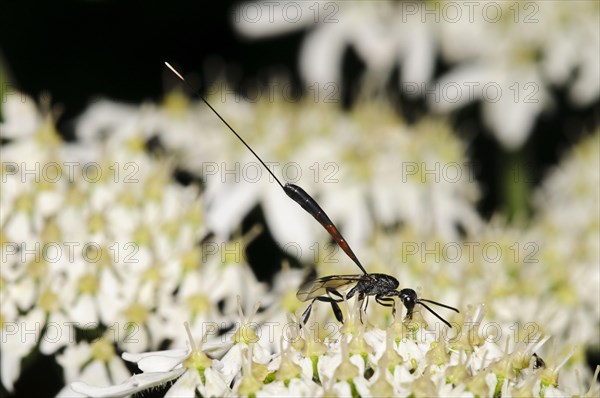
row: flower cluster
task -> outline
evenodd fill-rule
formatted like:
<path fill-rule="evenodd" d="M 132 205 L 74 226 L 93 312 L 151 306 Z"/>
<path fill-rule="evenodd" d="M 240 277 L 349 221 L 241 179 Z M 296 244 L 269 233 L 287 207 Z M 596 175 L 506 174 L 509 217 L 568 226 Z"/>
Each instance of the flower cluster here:
<path fill-rule="evenodd" d="M 535 335 L 528 344 L 521 343 L 510 350 L 503 350 L 480 334 L 480 327 L 484 314 L 483 305 L 473 309 L 452 331 L 452 336 L 439 334 L 416 322 L 394 321 L 386 330 L 357 323 L 353 327 L 339 329 L 323 338 L 319 336 L 318 325 L 311 324 L 295 330 L 295 334 L 280 338 L 281 348 L 275 355 L 265 351 L 250 323 L 242 317 L 240 326 L 231 340 L 231 347 L 221 359 L 210 359 L 202 349 L 196 345 L 188 329 L 189 340 L 187 349 L 153 352 L 137 355 L 124 353 L 122 358 L 136 363 L 142 373 L 135 375 L 120 385 L 102 388 L 91 386 L 80 382 L 71 384 L 74 390 L 90 397 L 115 397 L 127 395 L 178 379 L 167 391 L 167 396 L 242 396 L 256 397 L 303 396 L 511 396 L 565 396 L 566 392 L 558 389 L 558 373 L 569 357 L 555 363 L 545 361 L 535 353 L 548 339 Z M 592 385 L 584 395 L 592 397 L 599 392 L 597 386 Z"/>
<path fill-rule="evenodd" d="M 493 132 L 501 144 L 508 149 L 520 148 L 526 141 L 538 116 L 553 105 L 552 88 L 563 87 L 574 105 L 587 107 L 600 97 L 600 82 L 597 75 L 600 64 L 597 54 L 600 43 L 598 27 L 599 2 L 582 1 L 472 2 L 440 1 L 343 1 L 320 2 L 243 2 L 233 13 L 233 22 L 239 32 L 247 37 L 260 38 L 313 26 L 313 30 L 306 36 L 300 51 L 299 69 L 308 88 L 340 84 L 345 51 L 350 47 L 365 66 L 361 89 L 377 93 L 383 91 L 393 72 L 400 66 L 399 86 L 405 94 L 425 97 L 431 110 L 438 112 L 452 111 L 474 101 L 481 101 L 484 121 Z M 439 59 L 450 67 L 440 76 L 433 76 Z"/>
<path fill-rule="evenodd" d="M 225 244 L 208 237 L 198 186 L 184 186 L 175 180 L 176 164 L 172 159 L 147 153 L 147 140 L 135 112 L 109 112 L 112 125 L 104 127 L 104 134 L 74 143 L 65 143 L 55 129 L 50 111 L 38 113 L 31 99 L 12 98 L 4 109 L 3 139 L 9 140 L 2 147 L 2 227 L 1 231 L 2 255 L 0 322 L 2 326 L 2 383 L 9 391 L 20 375 L 23 358 L 32 354 L 56 355 L 56 360 L 63 368 L 66 382 L 82 380 L 101 385 L 123 380 L 130 374 L 118 356 L 121 351 L 141 352 L 156 349 L 166 341 L 182 346 L 185 340 L 178 331 L 182 321 L 189 321 L 194 332 L 200 333 L 203 324 L 209 320 L 220 328 L 232 327 L 231 313 L 236 309 L 235 295 L 240 294 L 246 303 L 265 292 L 265 286 L 257 281 L 244 258 L 244 248 L 251 235 L 241 236 Z"/>
<path fill-rule="evenodd" d="M 243 126 L 256 151 L 286 178 L 283 162 L 294 160 L 299 170 L 319 172 L 299 179 L 342 228 L 367 270 L 395 276 L 403 287 L 416 287 L 420 296 L 456 306 L 462 311 L 448 318 L 451 330 L 421 308 L 409 319 L 373 302 L 361 317 L 355 301 L 342 303 L 345 324 L 333 323 L 329 305 L 316 302 L 310 322 L 300 328 L 296 317 L 306 307 L 294 295 L 303 280 L 302 271 L 285 266 L 274 276 L 271 288 L 258 281 L 244 257 L 244 247 L 257 233 L 255 228 L 243 233 L 236 228 L 248 209 L 261 202 L 270 228 L 281 243 L 323 241 L 319 225 L 288 199 L 265 173 L 257 181 L 255 172 L 262 169 L 206 108 L 174 92 L 160 105 L 127 106 L 106 101 L 93 104 L 76 124 L 77 141 L 66 143 L 56 131 L 49 107 L 39 113 L 31 99 L 12 97 L 3 109 L 1 222 L 2 270 L 0 277 L 1 383 L 9 392 L 22 374 L 21 366 L 37 354 L 51 355 L 62 368 L 66 385 L 59 395 L 116 396 L 130 394 L 173 381 L 170 396 L 341 395 L 345 396 L 564 395 L 586 392 L 590 373 L 584 366 L 583 347 L 597 337 L 600 315 L 594 301 L 600 284 L 591 277 L 598 262 L 598 180 L 598 134 L 579 144 L 542 186 L 536 199 L 536 219 L 520 229 L 495 220 L 487 223 L 479 219 L 473 205 L 477 197 L 476 181 L 456 175 L 469 176 L 464 147 L 443 122 L 431 120 L 407 127 L 384 105 L 361 105 L 346 113 L 336 107 L 230 101 L 219 105 L 224 117 L 234 126 Z M 313 259 L 321 275 L 357 273 L 350 261 L 321 252 Z M 334 180 L 323 180 L 322 158 L 334 164 Z M 120 357 L 137 365 L 141 373 L 132 376 Z M 555 348 L 547 348 L 548 335 L 556 338 Z M 484 302 L 489 321 L 483 322 L 483 306 Z"/>

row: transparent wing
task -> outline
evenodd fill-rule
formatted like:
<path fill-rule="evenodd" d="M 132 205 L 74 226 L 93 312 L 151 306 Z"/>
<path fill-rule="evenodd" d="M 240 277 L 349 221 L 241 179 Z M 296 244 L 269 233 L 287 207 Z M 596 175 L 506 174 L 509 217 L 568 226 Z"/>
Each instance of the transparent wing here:
<path fill-rule="evenodd" d="M 307 301 L 316 297 L 328 294 L 327 293 L 327 288 L 337 289 L 365 279 L 368 275 L 360 274 L 354 275 L 335 275 L 327 276 L 305 282 L 300 288 L 297 293 L 297 298 L 301 301 Z"/>

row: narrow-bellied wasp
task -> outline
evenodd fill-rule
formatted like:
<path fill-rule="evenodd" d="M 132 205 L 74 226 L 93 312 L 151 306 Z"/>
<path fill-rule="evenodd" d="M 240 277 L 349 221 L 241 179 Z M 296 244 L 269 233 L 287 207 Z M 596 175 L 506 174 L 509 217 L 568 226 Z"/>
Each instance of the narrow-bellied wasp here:
<path fill-rule="evenodd" d="M 343 315 L 338 303 L 356 296 L 360 304 L 360 316 L 362 322 L 362 313 L 366 311 L 369 297 L 374 296 L 377 303 L 387 307 L 393 307 L 392 312 L 395 316 L 394 297 L 398 297 L 407 309 L 407 318 L 411 319 L 416 304 L 420 304 L 450 328 L 451 324 L 440 316 L 425 303 L 434 304 L 458 313 L 459 309 L 431 300 L 419 298 L 414 290 L 406 288 L 398 291 L 399 281 L 391 275 L 377 273 L 369 274 L 360 262 L 338 229 L 317 202 L 305 191 L 299 186 L 289 183 L 283 184 L 256 153 L 246 142 L 198 91 L 194 90 L 181 74 L 172 67 L 169 63 L 165 62 L 166 66 L 191 89 L 195 96 L 204 102 L 209 108 L 229 129 L 256 158 L 271 175 L 287 195 L 317 220 L 362 272 L 362 274 L 342 275 L 331 275 L 309 280 L 302 285 L 297 293 L 297 298 L 303 302 L 312 300 L 302 316 L 305 325 L 310 317 L 312 307 L 315 301 L 327 302 L 331 304 L 335 316 L 338 321 L 343 323 Z M 356 283 L 344 297 L 337 289 Z"/>

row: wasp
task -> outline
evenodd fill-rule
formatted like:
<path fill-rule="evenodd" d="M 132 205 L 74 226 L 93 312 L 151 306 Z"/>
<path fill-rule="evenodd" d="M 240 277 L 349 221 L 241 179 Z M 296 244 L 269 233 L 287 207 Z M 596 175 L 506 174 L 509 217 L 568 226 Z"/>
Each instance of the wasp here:
<path fill-rule="evenodd" d="M 304 325 L 310 317 L 311 310 L 315 301 L 327 302 L 331 304 L 334 315 L 339 322 L 343 323 L 343 316 L 338 303 L 356 296 L 361 305 L 360 318 L 362 323 L 362 313 L 366 311 L 369 297 L 374 296 L 377 303 L 386 307 L 392 307 L 392 313 L 395 317 L 395 297 L 399 298 L 407 310 L 407 319 L 412 319 L 414 308 L 418 304 L 424 307 L 450 328 L 450 323 L 444 319 L 429 307 L 426 303 L 437 305 L 454 311 L 458 313 L 458 309 L 432 300 L 419 298 L 414 290 L 409 288 L 398 290 L 399 281 L 391 275 L 376 273 L 367 274 L 339 275 L 331 275 L 308 281 L 303 284 L 297 293 L 297 298 L 301 301 L 313 300 L 302 315 Z M 354 287 L 348 291 L 345 297 L 336 289 L 356 283 Z"/>
<path fill-rule="evenodd" d="M 319 222 L 345 253 L 359 268 L 362 274 L 342 275 L 330 275 L 315 279 L 311 278 L 301 286 L 297 293 L 297 298 L 303 302 L 312 300 L 302 316 L 303 324 L 307 323 L 311 313 L 312 307 L 316 301 L 330 303 L 334 314 L 337 320 L 343 324 L 343 315 L 338 303 L 356 296 L 360 304 L 360 318 L 362 323 L 362 313 L 366 312 L 369 297 L 374 296 L 377 303 L 386 307 L 392 307 L 392 313 L 395 317 L 395 300 L 397 296 L 407 310 L 406 318 L 411 319 L 416 305 L 421 305 L 449 327 L 450 323 L 444 319 L 425 303 L 436 305 L 459 313 L 458 309 L 429 299 L 419 298 L 413 289 L 405 288 L 398 291 L 399 281 L 391 275 L 376 273 L 369 274 L 358 259 L 341 233 L 317 202 L 303 189 L 299 186 L 291 183 L 282 184 L 280 180 L 251 147 L 198 91 L 194 90 L 184 77 L 167 62 L 166 66 L 191 89 L 195 96 L 204 102 L 208 107 L 228 128 L 254 156 L 270 174 L 286 194 Z M 355 284 L 345 296 L 337 289 L 349 287 L 350 284 Z"/>

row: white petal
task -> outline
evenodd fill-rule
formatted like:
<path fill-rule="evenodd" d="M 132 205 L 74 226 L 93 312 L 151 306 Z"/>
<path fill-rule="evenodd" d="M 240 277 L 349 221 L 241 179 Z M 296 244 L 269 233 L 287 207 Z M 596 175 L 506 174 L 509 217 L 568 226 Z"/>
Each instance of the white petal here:
<path fill-rule="evenodd" d="M 91 346 L 86 342 L 82 342 L 76 345 L 70 345 L 60 354 L 56 356 L 57 363 L 62 366 L 64 374 L 64 378 L 67 383 L 79 379 L 81 368 L 85 362 L 87 362 L 91 357 Z"/>
<path fill-rule="evenodd" d="M 136 393 L 167 382 L 181 375 L 186 370 L 182 368 L 168 372 L 152 373 L 143 373 L 135 375 L 120 385 L 105 387 L 97 387 L 81 382 L 75 382 L 71 384 L 71 388 L 75 391 L 83 394 L 89 397 L 121 397 Z"/>
<path fill-rule="evenodd" d="M 259 38 L 281 34 L 304 28 L 304 27 L 316 22 L 315 17 L 316 10 L 312 2 L 283 2 L 261 1 L 243 2 L 235 8 L 233 12 L 233 25 L 239 33 L 247 37 L 254 38 Z"/>
<path fill-rule="evenodd" d="M 579 106 L 585 106 L 598 99 L 600 92 L 600 80 L 598 71 L 600 70 L 600 62 L 597 51 L 589 51 L 582 54 L 583 61 L 579 68 L 577 76 L 574 83 L 569 92 L 569 97 L 572 102 Z"/>
<path fill-rule="evenodd" d="M 196 387 L 201 386 L 201 381 L 197 372 L 193 370 L 190 370 L 183 374 L 173 385 L 167 392 L 165 395 L 165 398 L 187 398 L 185 397 L 193 398 L 195 397 Z M 219 396 L 221 395 L 207 395 L 209 396 Z M 202 396 L 208 396 L 203 393 Z"/>
<path fill-rule="evenodd" d="M 272 234 L 283 249 L 293 255 L 297 255 L 302 259 L 306 261 L 314 260 L 315 252 L 315 244 L 319 238 L 319 225 L 311 216 L 300 208 L 300 206 L 277 189 L 273 189 L 265 192 L 263 201 L 264 205 L 265 218 Z"/>
<path fill-rule="evenodd" d="M 101 138 L 101 135 L 107 132 L 112 132 L 119 126 L 134 123 L 138 116 L 138 111 L 137 107 L 127 105 L 105 100 L 101 100 L 89 106 L 83 115 L 77 120 L 75 129 L 78 137 L 84 141 L 97 140 Z"/>
<path fill-rule="evenodd" d="M 345 188 L 337 189 L 329 195 L 323 197 L 322 202 L 323 208 L 327 210 L 329 216 L 339 228 L 343 230 L 343 235 L 354 251 L 360 251 L 360 245 L 367 241 L 372 231 L 372 223 L 371 216 L 364 193 L 364 189 L 360 186 L 349 185 Z M 352 208 L 352 212 L 347 210 Z"/>
<path fill-rule="evenodd" d="M 21 367 L 21 361 L 25 355 L 25 353 L 18 352 L 4 348 L 0 352 L 2 354 L 0 357 L 0 373 L 2 384 L 8 391 L 13 391 L 14 382 L 18 379 L 20 373 Z M 3 338 L 5 338 L 4 331 L 3 332 Z"/>
<path fill-rule="evenodd" d="M 117 318 L 118 320 L 119 313 L 125 304 L 119 294 L 118 287 L 121 286 L 121 283 L 110 270 L 106 270 L 101 273 L 100 282 L 100 290 L 97 295 L 97 301 L 103 304 L 99 306 L 100 319 L 103 323 L 111 326 Z"/>
<path fill-rule="evenodd" d="M 138 354 L 125 352 L 121 355 L 123 359 L 130 362 L 136 362 L 141 371 L 148 372 L 160 372 L 169 371 L 184 361 L 190 354 L 191 350 L 189 349 L 177 349 L 151 352 Z"/>
<path fill-rule="evenodd" d="M 312 88 L 314 84 L 319 84 L 319 88 L 323 88 L 325 84 L 330 83 L 339 84 L 340 78 L 342 56 L 347 46 L 347 40 L 345 31 L 335 24 L 327 24 L 318 29 L 308 34 L 302 45 L 300 56 L 300 72 L 306 85 Z"/>
<path fill-rule="evenodd" d="M 28 215 L 22 211 L 17 211 L 19 212 L 12 213 L 10 218 L 6 222 L 4 229 L 6 235 L 9 236 L 12 241 L 19 244 L 24 245 L 27 250 L 33 250 L 35 247 L 35 236 L 32 224 Z M 24 263 L 34 257 L 31 255 L 26 256 L 24 255 L 18 256 L 17 254 L 12 257 L 6 257 L 12 259 L 20 257 Z"/>
<path fill-rule="evenodd" d="M 285 385 L 282 381 L 275 381 L 263 386 L 261 390 L 256 393 L 256 398 L 271 397 L 282 397 L 289 396 L 290 391 Z M 294 390 L 294 397 L 301 397 L 302 395 Z"/>
<path fill-rule="evenodd" d="M 398 220 L 397 215 L 397 204 L 396 195 L 394 195 L 394 189 L 391 189 L 387 181 L 377 180 L 372 183 L 371 195 L 373 203 L 373 208 L 376 219 L 380 221 L 384 225 L 391 225 Z"/>
<path fill-rule="evenodd" d="M 321 379 L 331 379 L 341 362 L 341 355 L 342 354 L 338 353 L 332 356 L 330 355 L 321 356 L 318 361 L 317 366 L 318 373 Z"/>
<path fill-rule="evenodd" d="M 65 385 L 59 392 L 56 396 L 56 398 L 77 398 L 86 397 L 88 396 L 82 393 L 78 392 L 77 392 L 72 389 L 71 385 Z"/>
<path fill-rule="evenodd" d="M 341 397 L 348 397 L 352 396 L 350 384 L 346 381 L 342 381 L 334 384 L 332 389 L 336 394 L 336 396 Z"/>
<path fill-rule="evenodd" d="M 215 360 L 212 362 L 217 364 L 217 366 L 222 366 L 221 372 L 224 377 L 226 383 L 229 384 L 239 373 L 241 369 L 242 365 L 242 357 L 241 346 L 240 344 L 236 344 L 229 350 L 221 360 Z"/>
<path fill-rule="evenodd" d="M 55 190 L 51 191 L 43 191 L 36 195 L 36 212 L 45 217 L 52 216 L 60 211 L 61 206 L 63 205 L 64 199 L 64 193 L 60 190 Z"/>
<path fill-rule="evenodd" d="M 19 308 L 28 308 L 32 306 L 37 296 L 36 291 L 36 282 L 33 278 L 24 278 L 20 281 L 15 283 L 12 290 L 12 293 Z M 38 254 L 34 255 L 38 257 Z"/>
<path fill-rule="evenodd" d="M 542 98 L 534 98 L 535 102 L 527 102 L 522 95 L 520 102 L 513 99 L 513 93 L 505 89 L 500 98 L 497 102 L 486 102 L 483 107 L 483 116 L 486 124 L 491 129 L 498 140 L 504 147 L 510 150 L 516 149 L 522 146 L 529 136 L 533 127 L 534 123 L 542 109 L 544 101 Z M 541 94 L 542 92 L 542 86 L 538 83 L 535 87 L 539 88 Z M 528 83 L 523 81 L 521 86 Z"/>
<path fill-rule="evenodd" d="M 493 396 L 498 380 L 497 375 L 492 372 L 491 372 L 486 375 L 485 380 L 489 390 L 488 391 L 488 396 Z"/>
<path fill-rule="evenodd" d="M 3 99 L 3 113 L 4 121 L 0 126 L 0 130 L 2 133 L 2 138 L 18 138 L 33 134 L 36 130 L 40 122 L 36 105 L 32 98 L 25 95 L 7 90 Z M 6 89 L 11 85 L 7 85 Z"/>
<path fill-rule="evenodd" d="M 224 377 L 218 372 L 211 368 L 206 369 L 204 374 L 205 378 L 205 383 L 204 387 L 199 388 L 203 396 L 224 396 L 230 391 L 228 382 L 226 384 Z"/>
<path fill-rule="evenodd" d="M 40 343 L 40 350 L 43 354 L 48 355 L 54 354 L 59 349 L 69 344 L 75 343 L 75 332 L 73 328 L 73 322 L 60 312 L 53 312 L 50 316 L 48 323 L 47 322 L 45 332 Z"/>
<path fill-rule="evenodd" d="M 137 325 L 129 331 L 125 331 L 123 335 L 124 337 L 120 343 L 120 348 L 121 348 L 130 352 L 144 352 L 151 349 L 149 342 L 150 342 L 149 330 L 145 327 L 139 326 L 141 325 Z M 154 316 L 153 314 L 150 314 L 150 318 Z M 124 323 L 125 325 L 128 323 Z"/>
<path fill-rule="evenodd" d="M 353 31 L 348 32 L 351 36 L 348 38 L 359 56 L 365 63 L 368 69 L 367 74 L 380 74 L 379 78 L 387 79 L 389 72 L 393 67 L 397 57 L 397 38 L 385 27 L 380 26 L 380 22 L 376 15 L 371 15 L 372 11 L 366 11 L 366 18 L 375 20 L 370 23 L 360 23 L 358 21 Z M 351 15 L 356 13 L 354 12 L 348 14 Z"/>
<path fill-rule="evenodd" d="M 120 383 L 125 381 L 130 377 L 131 373 L 127 368 L 123 360 L 115 355 L 110 359 L 108 363 L 108 367 L 110 374 L 110 380 L 114 382 Z"/>
<path fill-rule="evenodd" d="M 88 383 L 95 386 L 110 386 L 113 382 L 110 375 L 105 362 L 97 360 L 94 360 L 85 366 L 79 375 L 78 380 L 82 383 Z M 75 391 L 79 391 L 77 390 L 74 388 Z"/>
<path fill-rule="evenodd" d="M 322 387 L 308 379 L 294 378 L 290 380 L 288 387 L 288 391 L 292 393 L 294 396 L 305 397 L 313 397 L 321 395 Z"/>
<path fill-rule="evenodd" d="M 454 68 L 439 79 L 434 84 L 427 87 L 430 92 L 424 92 L 427 102 L 431 109 L 437 112 L 448 112 L 459 108 L 475 100 L 481 99 L 483 95 L 482 90 L 484 85 L 490 81 L 490 74 L 483 65 L 475 64 L 469 64 Z"/>
<path fill-rule="evenodd" d="M 89 294 L 81 294 L 74 305 L 67 309 L 69 311 L 69 315 L 72 320 L 81 324 L 90 324 L 99 322 L 98 313 L 96 306 L 95 301 L 93 296 Z"/>
<path fill-rule="evenodd" d="M 357 391 L 360 396 L 371 396 L 370 392 L 369 383 L 364 377 L 358 376 L 354 378 L 353 379 L 353 380 L 355 387 Z"/>
<path fill-rule="evenodd" d="M 433 38 L 429 27 L 424 24 L 418 22 L 410 25 L 413 29 L 410 35 L 409 46 L 402 68 L 402 82 L 413 82 L 419 85 L 429 82 L 433 74 L 435 55 L 436 50 Z"/>
<path fill-rule="evenodd" d="M 575 65 L 577 57 L 577 42 L 575 37 L 567 32 L 560 32 L 560 34 L 552 34 L 552 39 L 548 40 L 547 47 L 544 52 L 544 58 L 541 65 L 543 71 L 547 79 L 554 84 L 561 85 L 566 82 Z"/>
<path fill-rule="evenodd" d="M 228 237 L 239 224 L 244 217 L 256 203 L 259 194 L 260 184 L 241 183 L 235 184 L 225 184 L 218 182 L 210 183 L 215 179 L 209 179 L 207 185 L 206 197 L 209 202 L 206 215 L 206 225 L 220 237 Z"/>

